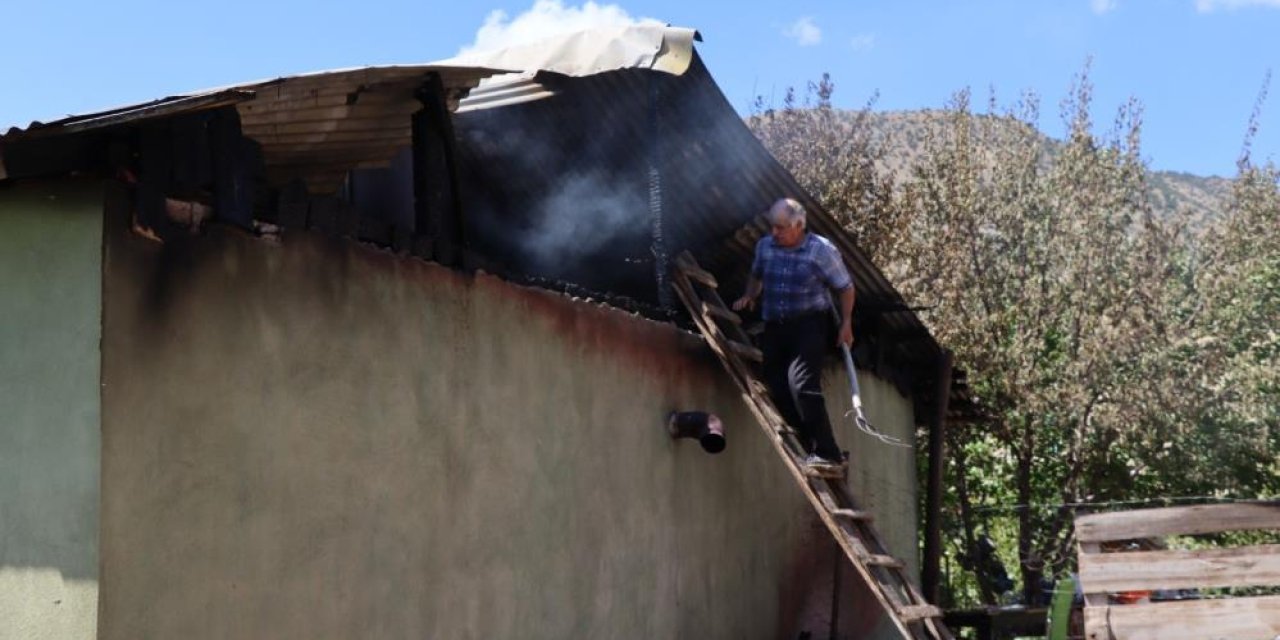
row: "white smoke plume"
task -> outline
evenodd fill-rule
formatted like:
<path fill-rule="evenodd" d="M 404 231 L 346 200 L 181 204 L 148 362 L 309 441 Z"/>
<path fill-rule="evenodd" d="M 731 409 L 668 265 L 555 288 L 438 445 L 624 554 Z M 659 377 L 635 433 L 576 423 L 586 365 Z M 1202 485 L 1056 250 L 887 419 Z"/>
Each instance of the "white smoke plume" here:
<path fill-rule="evenodd" d="M 653 18 L 633 18 L 626 10 L 615 4 L 598 4 L 589 0 L 581 6 L 565 5 L 559 0 L 536 0 L 530 9 L 512 18 L 505 11 L 495 10 L 488 14 L 475 36 L 473 42 L 461 48 L 457 55 L 462 56 L 475 52 L 500 49 L 533 42 L 557 35 L 575 32 L 601 26 L 659 25 L 666 24 Z"/>
<path fill-rule="evenodd" d="M 572 173 L 563 177 L 552 194 L 534 206 L 530 216 L 533 226 L 523 239 L 523 244 L 541 266 L 548 267 L 555 265 L 569 266 L 605 247 L 622 236 L 646 233 L 647 202 L 640 193 L 623 189 L 607 176 L 598 172 Z"/>

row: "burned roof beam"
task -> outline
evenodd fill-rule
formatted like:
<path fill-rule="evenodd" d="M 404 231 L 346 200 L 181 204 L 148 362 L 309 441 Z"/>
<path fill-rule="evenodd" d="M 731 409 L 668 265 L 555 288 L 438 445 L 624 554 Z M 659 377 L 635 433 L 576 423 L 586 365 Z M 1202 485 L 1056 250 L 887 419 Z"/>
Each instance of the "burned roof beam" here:
<path fill-rule="evenodd" d="M 650 217 L 651 239 L 651 253 L 654 259 L 654 274 L 657 291 L 657 299 L 661 308 L 670 313 L 675 310 L 675 301 L 669 281 L 671 248 L 666 227 L 663 193 L 663 180 L 666 164 L 665 140 L 661 110 L 663 97 L 662 80 L 657 74 L 649 74 L 647 81 L 647 119 L 648 133 L 647 184 L 648 210 Z"/>
<path fill-rule="evenodd" d="M 423 108 L 412 115 L 412 143 L 415 217 L 414 232 L 414 253 L 445 265 L 458 266 L 465 246 L 457 170 L 457 148 L 451 117 L 447 106 L 444 86 L 438 73 L 428 73 L 415 95 Z"/>
<path fill-rule="evenodd" d="M 214 196 L 218 217 L 243 228 L 251 228 L 253 224 L 253 159 L 261 156 L 256 144 L 242 135 L 240 116 L 235 109 L 223 108 L 213 113 L 208 123 L 209 149 L 212 161 Z"/>

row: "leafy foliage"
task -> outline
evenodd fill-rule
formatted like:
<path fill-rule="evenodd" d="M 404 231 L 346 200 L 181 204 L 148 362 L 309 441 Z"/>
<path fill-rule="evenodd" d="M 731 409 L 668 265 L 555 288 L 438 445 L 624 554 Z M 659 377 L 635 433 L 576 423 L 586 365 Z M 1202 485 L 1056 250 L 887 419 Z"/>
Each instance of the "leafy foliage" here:
<path fill-rule="evenodd" d="M 1002 111 L 990 100 L 983 114 L 972 110 L 969 91 L 962 91 L 912 139 L 918 148 L 910 167 L 893 173 L 883 161 L 895 141 L 869 127 L 870 105 L 850 118 L 831 108 L 833 87 L 827 77 L 811 85 L 803 104 L 789 91 L 781 109 L 758 108 L 750 123 L 764 144 L 858 239 L 913 305 L 933 308 L 924 318 L 941 343 L 953 350 L 990 419 L 950 431 L 946 508 L 959 517 L 947 518 L 948 558 L 968 570 L 949 584 L 954 601 L 995 603 L 1007 589 L 998 566 L 1016 566 L 1023 600 L 1038 600 L 1042 578 L 1071 570 L 1071 519 L 1077 507 L 1180 496 L 1256 497 L 1280 492 L 1280 338 L 1280 190 L 1276 168 L 1250 166 L 1246 150 L 1226 208 L 1209 221 L 1190 209 L 1156 215 L 1154 202 L 1161 198 L 1141 155 L 1141 106 L 1132 101 L 1122 107 L 1104 134 L 1095 133 L 1087 68 L 1060 107 L 1068 138 L 1058 143 L 1038 134 L 1039 100 L 1030 93 Z"/>
<path fill-rule="evenodd" d="M 886 147 L 877 140 L 867 120 L 870 114 L 870 106 L 857 113 L 851 121 L 832 107 L 831 98 L 834 88 L 827 74 L 816 83 L 811 83 L 804 101 L 798 100 L 793 89 L 787 91 L 780 109 L 766 108 L 760 99 L 756 101 L 757 115 L 752 122 L 753 131 L 793 174 L 809 193 L 819 200 L 866 249 L 874 260 L 883 261 L 893 253 L 901 236 L 902 219 L 895 196 L 893 175 L 878 168 L 885 156 Z"/>

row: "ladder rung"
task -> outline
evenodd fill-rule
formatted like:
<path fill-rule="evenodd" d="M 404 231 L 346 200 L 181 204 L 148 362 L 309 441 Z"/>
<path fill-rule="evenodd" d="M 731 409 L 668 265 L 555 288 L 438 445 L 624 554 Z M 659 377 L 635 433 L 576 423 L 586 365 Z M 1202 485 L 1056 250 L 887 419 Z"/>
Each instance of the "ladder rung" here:
<path fill-rule="evenodd" d="M 753 346 L 732 340 L 725 340 L 725 344 L 735 353 L 740 356 L 758 362 L 763 362 L 763 354 L 761 350 Z"/>
<path fill-rule="evenodd" d="M 859 521 L 870 521 L 874 518 L 871 513 L 865 510 L 845 509 L 831 509 L 831 514 L 836 517 Z"/>
<path fill-rule="evenodd" d="M 764 413 L 771 421 L 785 424 L 785 421 L 775 408 L 770 403 L 760 402 L 757 405 L 762 413 Z"/>
<path fill-rule="evenodd" d="M 829 465 L 807 465 L 797 462 L 802 468 L 804 475 L 811 477 L 831 479 L 843 479 L 845 476 L 845 469 L 843 466 Z"/>
<path fill-rule="evenodd" d="M 823 491 L 816 494 L 819 499 L 820 504 L 829 512 L 832 512 L 840 508 L 836 504 L 834 499 L 829 491 Z"/>
<path fill-rule="evenodd" d="M 883 567 L 893 569 L 901 569 L 905 567 L 904 563 L 893 556 L 877 554 L 868 556 L 864 559 L 865 565 Z"/>
<path fill-rule="evenodd" d="M 898 608 L 897 612 L 898 616 L 904 623 L 908 623 L 931 618 L 940 618 L 944 616 L 943 610 L 936 606 L 932 605 L 912 605 Z"/>
<path fill-rule="evenodd" d="M 718 288 L 718 283 L 712 274 L 696 265 L 683 260 L 677 260 L 677 267 L 688 277 L 699 282 L 704 285 L 711 288 Z"/>
<path fill-rule="evenodd" d="M 742 321 L 741 317 L 736 313 L 719 305 L 713 305 L 709 304 L 704 301 L 702 305 L 703 312 L 708 315 L 716 317 L 741 326 Z"/>

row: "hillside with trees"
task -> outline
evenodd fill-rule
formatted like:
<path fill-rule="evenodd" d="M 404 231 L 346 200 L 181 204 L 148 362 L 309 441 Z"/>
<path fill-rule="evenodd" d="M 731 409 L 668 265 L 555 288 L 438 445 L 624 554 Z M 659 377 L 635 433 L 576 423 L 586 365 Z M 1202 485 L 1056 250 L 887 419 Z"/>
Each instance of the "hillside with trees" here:
<path fill-rule="evenodd" d="M 958 92 L 942 110 L 910 113 L 841 112 L 830 105 L 834 88 L 826 77 L 774 108 L 762 104 L 748 121 L 758 137 L 857 239 L 916 308 L 942 344 L 952 349 L 987 417 L 982 421 L 949 427 L 945 531 L 948 605 L 1041 600 L 1045 583 L 1073 570 L 1072 520 L 1077 513 L 1137 505 L 1275 497 L 1280 486 L 1280 169 L 1255 165 L 1247 153 L 1258 112 L 1248 124 L 1237 175 L 1227 180 L 1151 171 L 1141 151 L 1141 105 L 1132 100 L 1101 125 L 1094 121 L 1087 71 L 1060 104 L 1068 137 L 1055 141 L 1038 132 L 1041 102 L 1030 94 L 1005 107 L 991 100 L 976 109 L 967 90 Z"/>

